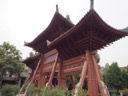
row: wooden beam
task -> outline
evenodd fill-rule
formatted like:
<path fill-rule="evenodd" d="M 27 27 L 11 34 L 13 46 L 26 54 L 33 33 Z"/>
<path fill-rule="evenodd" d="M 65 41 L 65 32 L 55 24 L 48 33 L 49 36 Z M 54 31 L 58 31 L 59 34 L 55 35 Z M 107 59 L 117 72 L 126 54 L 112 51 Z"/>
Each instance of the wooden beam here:
<path fill-rule="evenodd" d="M 66 66 L 66 63 L 70 63 L 68 62 L 73 61 L 77 60 L 82 59 L 81 62 L 85 57 L 85 55 L 79 55 L 81 56 L 74 57 L 64 61 L 63 62 Z"/>
<path fill-rule="evenodd" d="M 57 53 L 57 50 L 55 49 L 45 54 L 44 57 L 46 58 L 52 55 Z"/>
<path fill-rule="evenodd" d="M 55 59 L 52 59 L 52 60 L 45 62 L 44 61 L 44 66 L 49 64 L 55 62 Z"/>
<path fill-rule="evenodd" d="M 43 68 L 43 72 L 42 73 L 48 72 L 52 71 L 54 65 L 53 63 L 53 66 L 50 66 L 46 68 Z M 58 69 L 58 65 L 57 63 L 56 69 Z"/>
<path fill-rule="evenodd" d="M 83 61 L 82 57 L 81 59 L 75 60 L 65 63 L 64 64 L 64 68 L 65 66 L 74 65 L 80 63 L 84 62 Z"/>
<path fill-rule="evenodd" d="M 103 44 L 109 44 L 111 42 L 104 41 L 98 38 L 93 36 L 92 39 L 94 40 L 98 40 L 98 42 L 101 42 Z"/>
<path fill-rule="evenodd" d="M 77 67 L 68 69 L 64 69 L 64 74 L 69 73 L 80 71 L 82 70 L 83 66 L 79 66 L 81 67 Z"/>

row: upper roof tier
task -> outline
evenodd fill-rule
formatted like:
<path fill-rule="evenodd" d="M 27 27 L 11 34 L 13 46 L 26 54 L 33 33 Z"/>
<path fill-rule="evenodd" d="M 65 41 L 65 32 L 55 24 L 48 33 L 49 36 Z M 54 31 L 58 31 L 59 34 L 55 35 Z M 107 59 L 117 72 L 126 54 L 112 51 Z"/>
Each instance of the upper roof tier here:
<path fill-rule="evenodd" d="M 113 28 L 106 24 L 100 17 L 96 12 L 95 10 L 91 9 L 81 20 L 78 24 L 73 27 L 62 35 L 53 41 L 49 46 L 50 49 L 56 48 L 60 54 L 64 54 L 63 55 L 63 56 L 61 55 L 62 59 L 68 59 L 75 56 L 79 55 L 84 54 L 86 50 L 92 51 L 97 50 L 101 50 L 99 49 L 106 47 L 104 46 L 108 45 L 113 42 L 125 36 L 128 36 L 128 32 L 124 32 Z"/>
<path fill-rule="evenodd" d="M 47 42 L 47 41 L 51 42 L 52 41 L 61 35 L 65 33 L 63 32 L 67 32 L 67 30 L 68 30 L 74 26 L 70 21 L 61 15 L 58 11 L 59 10 L 57 10 L 54 15 L 54 16 L 51 21 L 48 27 L 39 35 L 31 42 L 30 43 L 26 43 L 25 45 L 31 47 L 35 50 L 41 53 L 46 53 L 48 51 Z"/>

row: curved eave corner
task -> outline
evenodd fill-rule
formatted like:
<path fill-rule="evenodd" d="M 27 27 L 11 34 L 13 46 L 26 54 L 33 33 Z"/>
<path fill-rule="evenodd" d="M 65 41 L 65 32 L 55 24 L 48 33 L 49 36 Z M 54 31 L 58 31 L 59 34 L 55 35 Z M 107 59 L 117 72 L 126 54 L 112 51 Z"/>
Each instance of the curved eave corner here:
<path fill-rule="evenodd" d="M 25 46 L 31 47 L 31 42 L 29 43 L 24 43 L 24 47 Z"/>
<path fill-rule="evenodd" d="M 128 36 L 128 32 L 116 29 L 106 23 L 99 15 L 95 10 L 90 10 L 93 11 L 93 15 L 95 19 L 96 21 L 97 19 L 96 23 L 97 22 L 106 29 L 110 31 L 109 32 L 119 35 L 126 36 Z"/>
<path fill-rule="evenodd" d="M 123 29 L 120 29 L 120 31 L 125 32 L 128 36 L 128 27 L 127 27 Z"/>

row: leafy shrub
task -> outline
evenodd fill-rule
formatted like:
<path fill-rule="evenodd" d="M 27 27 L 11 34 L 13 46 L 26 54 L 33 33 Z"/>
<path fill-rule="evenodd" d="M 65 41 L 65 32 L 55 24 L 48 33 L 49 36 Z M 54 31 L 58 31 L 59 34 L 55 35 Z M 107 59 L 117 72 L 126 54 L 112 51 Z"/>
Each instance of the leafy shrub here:
<path fill-rule="evenodd" d="M 19 90 L 18 85 L 11 85 L 7 84 L 3 86 L 0 90 L 0 91 L 2 95 L 3 96 L 15 96 L 18 92 L 19 91 L 18 88 Z"/>
<path fill-rule="evenodd" d="M 29 89 L 28 90 L 28 96 L 36 96 L 37 94 L 41 94 L 38 96 L 73 96 L 74 92 L 72 92 L 68 91 L 66 87 L 63 86 L 61 89 L 57 86 L 53 88 L 55 89 L 51 90 L 52 89 L 48 86 L 43 87 L 45 88 L 40 89 L 34 86 L 35 85 L 30 85 Z M 78 96 L 85 96 L 85 95 L 87 92 L 88 91 L 81 89 L 83 90 L 78 90 Z"/>
<path fill-rule="evenodd" d="M 34 85 L 30 85 L 27 92 L 29 96 L 37 96 L 35 95 L 40 93 L 40 89 L 38 88 Z"/>
<path fill-rule="evenodd" d="M 47 87 L 44 87 L 41 91 L 40 95 L 43 96 L 72 96 L 73 92 L 69 92 L 67 89 L 66 91 L 66 87 L 62 87 L 60 90 L 57 85 L 56 88 L 55 86 L 53 90 L 51 90 L 49 86 L 45 86 Z"/>
<path fill-rule="evenodd" d="M 85 95 L 87 92 L 87 90 L 81 89 L 79 89 L 78 92 L 78 96 L 85 96 Z"/>
<path fill-rule="evenodd" d="M 110 96 L 118 96 L 118 91 L 116 90 L 109 90 Z"/>

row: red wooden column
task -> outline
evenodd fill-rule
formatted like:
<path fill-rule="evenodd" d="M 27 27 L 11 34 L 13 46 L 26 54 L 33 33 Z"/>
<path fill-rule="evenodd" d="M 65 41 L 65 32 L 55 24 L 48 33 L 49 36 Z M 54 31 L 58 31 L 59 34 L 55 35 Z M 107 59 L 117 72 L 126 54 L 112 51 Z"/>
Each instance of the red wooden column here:
<path fill-rule="evenodd" d="M 103 81 L 103 78 L 101 74 L 97 65 L 97 63 L 94 57 L 93 56 L 93 61 L 96 72 L 96 76 L 97 76 L 99 88 L 101 96 L 109 96 L 109 93 L 107 88 Z"/>
<path fill-rule="evenodd" d="M 58 72 L 58 84 L 59 88 L 63 88 L 61 87 L 66 86 L 66 82 L 64 78 L 63 65 L 63 64 L 59 58 Z"/>
<path fill-rule="evenodd" d="M 93 55 L 90 53 L 92 52 L 86 51 L 86 58 L 88 65 L 88 95 L 91 96 L 99 96 L 100 94 L 99 95 L 98 85 L 98 81 L 99 75 L 97 79 L 97 76 L 96 71 L 93 60 Z M 96 64 L 96 66 L 97 66 L 97 65 Z"/>
<path fill-rule="evenodd" d="M 43 88 L 45 85 L 45 80 L 44 76 L 40 76 L 39 79 L 38 88 Z"/>
<path fill-rule="evenodd" d="M 39 74 L 38 87 L 39 88 L 43 88 L 45 85 L 45 78 L 43 74 L 43 70 L 44 60 L 42 60 L 41 65 L 40 63 Z M 41 58 L 43 59 L 45 58 Z"/>
<path fill-rule="evenodd" d="M 63 71 L 61 61 L 59 59 L 58 71 L 58 86 L 60 87 L 62 84 L 62 69 Z"/>

